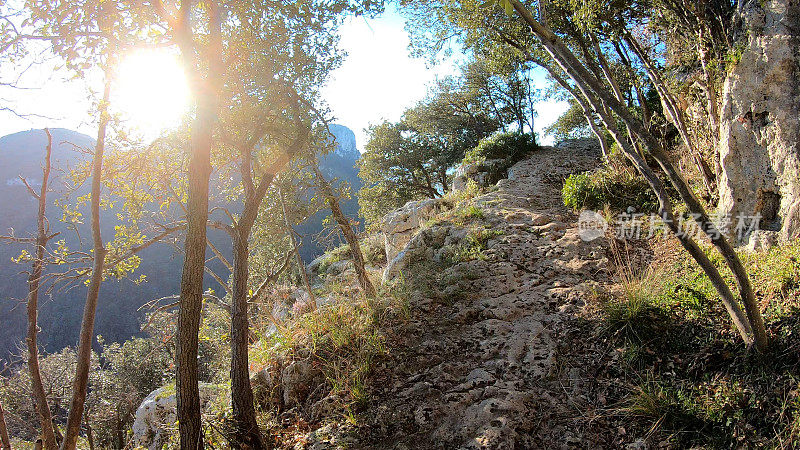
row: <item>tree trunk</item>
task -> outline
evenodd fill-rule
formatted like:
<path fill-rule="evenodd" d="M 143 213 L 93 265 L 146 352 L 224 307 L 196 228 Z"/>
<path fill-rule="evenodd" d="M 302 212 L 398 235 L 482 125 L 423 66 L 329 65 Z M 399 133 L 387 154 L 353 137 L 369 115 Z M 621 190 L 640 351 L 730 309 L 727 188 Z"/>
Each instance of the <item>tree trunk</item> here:
<path fill-rule="evenodd" d="M 251 448 L 258 449 L 271 448 L 270 443 L 263 438 L 257 424 L 249 373 L 248 339 L 249 335 L 248 303 L 250 299 L 248 286 L 249 270 L 249 247 L 248 242 L 260 208 L 268 190 L 277 175 L 307 143 L 311 129 L 304 126 L 299 115 L 299 106 L 294 104 L 295 122 L 298 128 L 298 136 L 276 160 L 263 172 L 258 187 L 254 187 L 252 171 L 252 149 L 245 149 L 242 154 L 243 162 L 241 169 L 245 192 L 245 204 L 240 218 L 230 231 L 233 242 L 234 259 L 232 274 L 231 339 L 231 397 L 236 438 L 231 443 L 234 448 Z"/>
<path fill-rule="evenodd" d="M 233 258 L 231 320 L 231 392 L 233 415 L 237 437 L 231 444 L 233 448 L 243 448 L 262 449 L 267 448 L 259 429 L 255 413 L 253 392 L 250 384 L 249 371 L 248 339 L 249 335 L 248 307 L 249 251 L 248 238 L 250 234 L 250 227 L 246 229 L 235 228 L 232 233 L 233 243 Z"/>
<path fill-rule="evenodd" d="M 616 129 L 612 116 L 601 113 L 604 124 L 628 158 L 647 181 L 652 190 L 656 193 L 659 203 L 659 214 L 663 221 L 674 234 L 682 245 L 706 274 L 719 294 L 726 309 L 744 341 L 749 344 L 753 341 L 749 334 L 753 332 L 750 323 L 738 304 L 734 295 L 715 266 L 694 240 L 680 230 L 678 223 L 675 219 L 669 197 L 661 181 L 638 153 L 629 146 L 629 142 L 623 139 Z"/>
<path fill-rule="evenodd" d="M 298 244 L 295 237 L 293 228 L 289 219 L 285 203 L 283 191 L 279 190 L 279 199 L 281 204 L 285 227 L 290 237 L 296 263 L 300 272 L 302 281 L 308 293 L 313 308 L 316 308 L 316 300 L 312 290 L 306 269 L 298 250 Z"/>
<path fill-rule="evenodd" d="M 198 336 L 202 310 L 203 288 L 207 234 L 206 225 L 208 217 L 208 193 L 211 168 L 210 160 L 212 129 L 217 113 L 207 104 L 200 107 L 193 125 L 192 146 L 188 172 L 187 233 L 184 245 L 184 261 L 181 280 L 177 346 L 176 350 L 177 370 L 176 384 L 177 394 L 177 412 L 181 445 L 182 449 L 202 449 L 201 416 L 198 377 Z"/>
<path fill-rule="evenodd" d="M 58 448 L 53 428 L 52 417 L 40 373 L 37 338 L 38 334 L 38 301 L 41 279 L 43 274 L 44 254 L 48 239 L 47 221 L 46 214 L 48 184 L 51 168 L 52 144 L 52 137 L 49 130 L 45 129 L 48 142 L 46 149 L 45 164 L 43 171 L 42 187 L 38 197 L 37 230 L 35 255 L 32 265 L 32 269 L 28 279 L 28 287 L 27 310 L 28 323 L 26 341 L 28 353 L 27 363 L 31 378 L 33 396 L 41 427 L 44 448 L 50 450 Z"/>
<path fill-rule="evenodd" d="M 11 445 L 9 435 L 7 429 L 4 413 L 2 406 L 2 403 L 0 403 L 0 449 L 5 450 L 11 450 Z"/>
<path fill-rule="evenodd" d="M 86 435 L 89 448 L 89 450 L 93 450 L 95 449 L 94 444 L 94 440 L 92 427 L 87 424 L 86 427 Z"/>
<path fill-rule="evenodd" d="M 102 102 L 99 109 L 100 119 L 96 144 L 92 164 L 91 208 L 91 230 L 94 252 L 94 261 L 84 309 L 78 346 L 76 371 L 72 386 L 73 392 L 64 439 L 60 447 L 65 450 L 72 450 L 76 448 L 77 440 L 81 426 L 88 386 L 95 318 L 100 289 L 102 283 L 106 250 L 103 243 L 100 226 L 100 211 L 103 159 L 106 131 L 109 119 L 107 107 L 110 96 L 111 80 L 106 80 Z"/>
<path fill-rule="evenodd" d="M 565 45 L 553 32 L 536 21 L 528 9 L 517 0 L 509 0 L 517 12 L 529 26 L 550 54 L 577 84 L 585 97 L 592 103 L 603 103 L 616 113 L 638 138 L 643 141 L 685 203 L 697 222 L 723 257 L 734 275 L 739 289 L 756 346 L 761 352 L 768 348 L 768 341 L 762 317 L 747 274 L 736 253 L 725 237 L 709 219 L 704 209 L 694 196 L 691 190 L 672 164 L 658 141 L 641 126 L 622 103 L 605 91 L 600 82 L 592 76 Z M 720 296 L 725 298 L 721 291 Z"/>
<path fill-rule="evenodd" d="M 348 219 L 341 210 L 338 200 L 330 184 L 324 177 L 320 170 L 314 166 L 314 171 L 317 177 L 322 195 L 326 198 L 330 209 L 341 230 L 350 249 L 351 255 L 361 288 L 368 297 L 375 297 L 376 291 L 372 283 L 369 278 L 364 266 L 364 258 L 356 235 Z"/>
<path fill-rule="evenodd" d="M 213 130 L 218 118 L 218 99 L 222 69 L 221 23 L 223 15 L 217 2 L 208 2 L 208 43 L 205 48 L 209 62 L 207 77 L 201 75 L 200 61 L 195 61 L 195 44 L 191 38 L 190 16 L 192 8 L 189 2 L 181 6 L 180 47 L 185 66 L 190 67 L 190 83 L 196 103 L 196 115 L 192 124 L 191 147 L 188 169 L 187 228 L 180 289 L 176 354 L 176 379 L 177 415 L 181 448 L 185 450 L 198 450 L 203 448 L 202 424 L 198 374 L 198 336 L 202 310 L 209 201 L 209 181 L 211 173 L 211 154 Z"/>
<path fill-rule="evenodd" d="M 707 110 L 709 117 L 709 126 L 712 139 L 716 139 L 719 135 L 720 124 L 719 103 L 716 91 L 714 84 L 714 80 L 709 67 L 711 63 L 711 52 L 708 41 L 705 37 L 701 26 L 698 38 L 698 51 L 699 57 L 703 71 L 706 88 Z"/>

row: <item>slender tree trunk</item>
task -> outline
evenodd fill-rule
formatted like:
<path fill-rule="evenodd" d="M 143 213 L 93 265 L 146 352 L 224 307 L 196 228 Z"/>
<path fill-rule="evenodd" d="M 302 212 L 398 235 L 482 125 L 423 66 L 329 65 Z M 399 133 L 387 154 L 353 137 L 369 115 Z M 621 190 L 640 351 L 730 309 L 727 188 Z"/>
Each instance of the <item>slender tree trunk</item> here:
<path fill-rule="evenodd" d="M 59 444 L 63 443 L 64 437 L 58 427 L 54 420 L 52 424 L 54 430 L 56 441 Z M 55 405 L 56 409 L 58 409 L 58 405 Z"/>
<path fill-rule="evenodd" d="M 593 35 L 591 38 L 591 43 L 596 53 L 601 72 L 612 89 L 614 96 L 620 104 L 624 104 L 625 100 L 624 96 L 612 72 L 609 64 L 603 54 L 598 42 Z M 628 124 L 625 124 L 628 137 L 634 149 L 643 157 L 644 153 L 631 128 Z"/>
<path fill-rule="evenodd" d="M 76 449 L 87 394 L 96 311 L 103 275 L 106 250 L 103 243 L 100 226 L 100 202 L 104 151 L 106 132 L 109 119 L 107 108 L 110 96 L 111 80 L 107 79 L 105 85 L 103 99 L 99 109 L 100 119 L 96 144 L 92 164 L 91 209 L 91 231 L 93 243 L 94 261 L 84 309 L 78 346 L 76 371 L 72 386 L 73 392 L 64 439 L 61 445 L 62 450 L 72 450 Z"/>
<path fill-rule="evenodd" d="M 447 174 L 446 169 L 443 168 L 439 170 L 438 174 L 439 178 L 439 182 L 441 183 L 443 192 L 447 193 L 450 189 L 447 178 Z"/>
<path fill-rule="evenodd" d="M 598 140 L 604 162 L 609 162 L 609 156 L 610 152 L 605 137 L 599 127 L 595 123 L 590 111 L 584 109 L 584 115 L 590 128 L 592 132 Z"/>
<path fill-rule="evenodd" d="M 316 299 L 313 293 L 305 266 L 299 253 L 298 248 L 299 246 L 295 237 L 293 228 L 289 219 L 284 197 L 283 190 L 279 190 L 279 198 L 281 205 L 285 226 L 290 238 L 296 263 L 300 272 L 302 281 L 308 293 L 313 308 L 316 308 Z"/>
<path fill-rule="evenodd" d="M 231 389 L 233 416 L 238 437 L 232 444 L 232 448 L 245 448 L 260 449 L 267 448 L 259 429 L 254 407 L 254 399 L 249 377 L 249 363 L 248 346 L 249 328 L 248 313 L 249 247 L 248 238 L 250 234 L 250 228 L 245 229 L 235 228 L 232 233 L 233 243 L 233 260 L 231 318 L 231 345 L 232 349 L 231 374 Z"/>
<path fill-rule="evenodd" d="M 622 103 L 606 92 L 600 82 L 590 74 L 574 55 L 553 32 L 536 21 L 528 9 L 517 0 L 509 0 L 516 11 L 530 27 L 550 54 L 577 84 L 583 94 L 590 102 L 594 99 L 606 105 L 616 113 L 638 138 L 643 141 L 685 203 L 702 230 L 706 234 L 725 260 L 735 277 L 756 347 L 763 352 L 769 347 L 762 316 L 746 271 L 735 251 L 726 238 L 709 219 L 704 209 L 694 196 L 691 190 L 672 164 L 658 141 L 641 126 Z"/>
<path fill-rule="evenodd" d="M 705 37 L 701 26 L 701 31 L 698 37 L 698 52 L 702 67 L 706 86 L 707 110 L 709 117 L 709 124 L 712 138 L 716 138 L 719 134 L 720 119 L 719 112 L 718 100 L 713 78 L 710 67 L 711 61 L 711 52 L 709 48 L 709 42 Z"/>
<path fill-rule="evenodd" d="M 231 397 L 236 438 L 232 443 L 233 448 L 245 448 L 262 449 L 271 448 L 270 443 L 264 439 L 258 427 L 249 375 L 248 339 L 249 335 L 248 303 L 250 299 L 248 286 L 249 272 L 249 247 L 248 242 L 260 208 L 268 190 L 277 175 L 307 143 L 311 129 L 304 126 L 299 115 L 299 107 L 294 105 L 295 123 L 298 127 L 298 136 L 286 150 L 263 172 L 257 188 L 254 184 L 252 172 L 252 149 L 248 148 L 242 153 L 243 161 L 241 168 L 243 181 L 245 188 L 245 204 L 240 218 L 230 231 L 233 242 L 233 253 L 231 323 Z"/>
<path fill-rule="evenodd" d="M 656 193 L 659 203 L 659 214 L 662 220 L 678 239 L 681 244 L 693 258 L 707 275 L 720 296 L 724 305 L 736 327 L 745 342 L 749 344 L 753 341 L 750 335 L 752 331 L 749 321 L 739 306 L 734 295 L 716 267 L 693 239 L 681 230 L 672 210 L 671 202 L 661 181 L 643 159 L 617 131 L 612 116 L 600 113 L 604 124 L 628 158 L 647 181 L 652 190 Z"/>
<path fill-rule="evenodd" d="M 318 168 L 314 166 L 314 171 L 320 186 L 322 195 L 326 198 L 330 209 L 342 232 L 349 247 L 354 266 L 361 288 L 368 297 L 375 297 L 376 291 L 372 283 L 369 278 L 364 266 L 364 258 L 356 235 L 348 219 L 341 210 L 338 200 L 330 184 L 325 178 Z"/>
<path fill-rule="evenodd" d="M 214 1 L 208 2 L 208 44 L 204 49 L 209 60 L 209 66 L 206 78 L 201 75 L 200 62 L 195 60 L 195 45 L 192 41 L 190 20 L 193 2 L 189 1 L 181 5 L 181 23 L 179 27 L 179 42 L 185 65 L 191 68 L 190 82 L 196 103 L 196 115 L 192 125 L 191 148 L 188 169 L 187 230 L 184 246 L 184 260 L 181 277 L 176 354 L 176 367 L 177 415 L 181 448 L 185 450 L 198 450 L 203 448 L 201 405 L 199 392 L 198 345 L 198 336 L 202 310 L 209 203 L 209 186 L 211 171 L 211 154 L 213 130 L 218 118 L 218 99 L 222 69 L 221 23 L 222 15 L 219 4 Z"/>
<path fill-rule="evenodd" d="M 535 124 L 536 110 L 534 106 L 534 96 L 535 96 L 528 73 L 523 76 L 525 76 L 525 81 L 527 86 L 528 96 L 528 102 L 530 110 L 530 132 L 532 136 L 535 132 Z"/>
<path fill-rule="evenodd" d="M 9 436 L 7 429 L 5 418 L 4 411 L 2 407 L 2 403 L 0 403 L 0 449 L 5 450 L 10 450 L 12 449 Z"/>
<path fill-rule="evenodd" d="M 646 73 L 656 89 L 658 94 L 670 120 L 674 124 L 693 160 L 697 169 L 701 176 L 709 198 L 715 198 L 715 176 L 692 141 L 685 122 L 683 114 L 677 105 L 677 102 L 656 69 L 654 64 L 644 49 L 632 35 L 626 35 L 625 40 L 633 51 L 642 62 L 645 68 Z"/>
<path fill-rule="evenodd" d="M 89 446 L 89 450 L 93 450 L 95 449 L 94 444 L 94 439 L 92 427 L 87 424 L 86 427 L 86 433 L 87 441 Z"/>
<path fill-rule="evenodd" d="M 32 265 L 32 269 L 28 279 L 28 287 L 27 310 L 28 323 L 26 341 L 28 351 L 27 363 L 31 378 L 33 396 L 41 428 L 44 448 L 49 450 L 56 449 L 58 445 L 55 436 L 51 414 L 42 380 L 40 371 L 37 339 L 38 335 L 38 298 L 44 263 L 44 254 L 48 239 L 47 220 L 46 216 L 47 194 L 51 169 L 52 139 L 49 129 L 45 129 L 47 136 L 47 144 L 43 172 L 42 187 L 38 197 L 37 230 L 35 255 Z"/>

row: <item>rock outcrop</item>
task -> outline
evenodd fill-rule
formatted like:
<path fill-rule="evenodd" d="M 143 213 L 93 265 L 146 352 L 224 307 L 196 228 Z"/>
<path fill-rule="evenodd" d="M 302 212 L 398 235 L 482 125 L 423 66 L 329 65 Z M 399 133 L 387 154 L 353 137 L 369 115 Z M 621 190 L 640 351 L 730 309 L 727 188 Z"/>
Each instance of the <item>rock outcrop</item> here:
<path fill-rule="evenodd" d="M 452 184 L 452 189 L 456 191 L 465 189 L 470 181 L 474 181 L 479 187 L 486 187 L 495 184 L 501 179 L 507 176 L 506 170 L 508 168 L 503 159 L 495 159 L 482 162 L 478 162 L 467 164 L 462 164 L 457 167 L 454 176 Z"/>
<path fill-rule="evenodd" d="M 143 447 L 152 450 L 160 450 L 176 432 L 176 413 L 177 399 L 174 385 L 168 385 L 155 390 L 147 396 L 136 410 L 134 422 L 132 428 L 133 434 L 132 445 L 137 448 Z M 200 392 L 201 400 L 205 406 L 212 400 L 227 393 L 225 388 L 221 386 L 207 383 L 200 383 Z"/>
<path fill-rule="evenodd" d="M 719 150 L 723 172 L 720 181 L 720 212 L 732 218 L 735 226 L 741 216 L 761 216 L 760 229 L 779 231 L 781 239 L 792 239 L 800 235 L 800 143 L 800 36 L 800 3 L 796 0 L 748 1 L 743 10 L 744 25 L 749 37 L 740 59 L 725 81 L 721 116 Z"/>
<path fill-rule="evenodd" d="M 385 239 L 385 246 L 387 261 L 392 261 L 402 250 L 411 239 L 412 237 L 425 222 L 436 215 L 445 206 L 445 202 L 442 198 L 434 199 L 428 199 L 408 202 L 403 207 L 391 212 L 384 217 L 381 228 L 383 234 Z"/>

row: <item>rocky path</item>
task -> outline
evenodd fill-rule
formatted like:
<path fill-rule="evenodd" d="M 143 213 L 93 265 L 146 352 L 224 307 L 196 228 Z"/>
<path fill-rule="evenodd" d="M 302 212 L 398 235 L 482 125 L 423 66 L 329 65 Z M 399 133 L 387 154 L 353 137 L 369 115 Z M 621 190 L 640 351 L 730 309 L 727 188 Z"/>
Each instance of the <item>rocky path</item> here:
<path fill-rule="evenodd" d="M 568 407 L 554 394 L 553 382 L 559 369 L 555 356 L 558 325 L 584 303 L 586 293 L 605 280 L 607 260 L 604 238 L 587 243 L 579 239 L 576 216 L 562 205 L 560 191 L 565 176 L 596 167 L 598 154 L 594 149 L 575 145 L 558 148 L 545 148 L 509 169 L 509 178 L 500 182 L 494 190 L 474 200 L 483 213 L 479 225 L 492 232 L 481 258 L 449 265 L 433 263 L 444 258 L 449 246 L 465 237 L 464 224 L 443 223 L 421 231 L 409 245 L 411 255 L 416 245 L 418 254 L 429 260 L 410 265 L 407 275 L 417 292 L 411 301 L 412 319 L 394 336 L 390 360 L 383 363 L 376 377 L 373 406 L 365 414 L 369 423 L 360 433 L 355 448 L 484 448 L 488 449 L 551 448 L 554 443 L 580 442 L 580 436 L 571 436 L 569 431 L 549 428 L 548 413 Z M 417 279 L 429 284 L 421 289 Z"/>

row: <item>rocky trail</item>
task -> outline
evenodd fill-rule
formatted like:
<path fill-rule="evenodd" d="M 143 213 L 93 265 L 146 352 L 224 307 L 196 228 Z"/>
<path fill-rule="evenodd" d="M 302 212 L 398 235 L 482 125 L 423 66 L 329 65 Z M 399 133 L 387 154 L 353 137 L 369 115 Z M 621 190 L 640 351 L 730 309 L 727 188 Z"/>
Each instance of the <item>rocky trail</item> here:
<path fill-rule="evenodd" d="M 406 248 L 404 277 L 414 288 L 411 303 L 411 319 L 393 333 L 390 359 L 383 362 L 375 375 L 372 407 L 364 414 L 368 423 L 349 439 L 348 448 L 484 448 L 488 449 L 551 448 L 557 443 L 581 442 L 581 437 L 549 423 L 548 416 L 572 408 L 563 397 L 568 387 L 562 386 L 556 352 L 561 324 L 583 305 L 587 295 L 607 280 L 607 242 L 603 238 L 584 243 L 579 236 L 576 215 L 561 204 L 560 188 L 567 175 L 597 167 L 599 153 L 592 146 L 568 142 L 558 148 L 546 147 L 510 168 L 508 179 L 500 181 L 492 191 L 473 200 L 482 213 L 477 225 L 490 232 L 482 257 L 446 265 L 448 251 L 468 237 L 467 226 L 444 222 L 420 230 Z M 323 438 L 328 428 L 314 433 L 311 448 L 329 448 L 330 442 Z"/>

